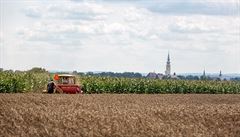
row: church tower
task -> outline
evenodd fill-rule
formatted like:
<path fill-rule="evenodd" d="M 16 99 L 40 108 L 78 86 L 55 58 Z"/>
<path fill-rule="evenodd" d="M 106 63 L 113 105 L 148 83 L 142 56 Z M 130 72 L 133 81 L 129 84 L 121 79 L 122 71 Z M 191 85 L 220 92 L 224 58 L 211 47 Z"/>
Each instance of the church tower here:
<path fill-rule="evenodd" d="M 221 80 L 223 80 L 222 73 L 222 71 L 220 69 L 219 78 Z"/>
<path fill-rule="evenodd" d="M 171 70 L 170 57 L 169 52 L 168 55 L 166 66 L 165 75 L 170 76 L 171 74 Z"/>
<path fill-rule="evenodd" d="M 205 68 L 203 72 L 203 77 L 206 77 L 206 73 Z"/>
<path fill-rule="evenodd" d="M 221 79 L 222 75 L 222 71 L 220 70 L 219 76 Z"/>

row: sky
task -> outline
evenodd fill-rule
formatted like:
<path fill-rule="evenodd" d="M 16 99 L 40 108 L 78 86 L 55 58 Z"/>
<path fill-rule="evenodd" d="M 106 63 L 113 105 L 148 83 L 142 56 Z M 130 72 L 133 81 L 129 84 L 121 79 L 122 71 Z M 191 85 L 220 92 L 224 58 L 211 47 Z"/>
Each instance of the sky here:
<path fill-rule="evenodd" d="M 240 0 L 135 0 L 32 0 L 0 0 L 0 68 L 18 70 L 26 70 L 35 67 L 42 67 L 48 70 L 54 70 L 71 71 L 76 70 L 80 72 L 95 71 L 132 72 L 139 72 L 144 73 L 153 72 L 164 73 L 166 65 L 168 51 L 170 53 L 172 72 L 181 73 L 202 73 L 204 69 L 209 73 L 218 73 L 221 69 L 223 73 L 240 73 Z"/>

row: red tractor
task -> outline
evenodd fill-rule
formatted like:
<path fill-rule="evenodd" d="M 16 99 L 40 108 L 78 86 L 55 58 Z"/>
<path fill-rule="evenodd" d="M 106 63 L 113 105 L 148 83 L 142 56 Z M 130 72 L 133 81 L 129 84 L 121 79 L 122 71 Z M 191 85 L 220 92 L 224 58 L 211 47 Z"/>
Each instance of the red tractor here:
<path fill-rule="evenodd" d="M 48 93 L 60 93 L 75 94 L 79 93 L 81 94 L 84 92 L 81 90 L 81 86 L 77 84 L 76 77 L 74 75 L 64 74 L 55 74 L 54 76 L 54 80 L 48 84 L 48 88 L 47 89 Z"/>

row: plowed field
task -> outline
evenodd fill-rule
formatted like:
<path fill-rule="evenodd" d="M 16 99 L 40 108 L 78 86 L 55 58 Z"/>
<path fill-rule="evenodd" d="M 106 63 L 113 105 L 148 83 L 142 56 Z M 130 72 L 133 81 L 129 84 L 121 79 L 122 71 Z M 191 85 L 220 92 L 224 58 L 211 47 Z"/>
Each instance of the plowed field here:
<path fill-rule="evenodd" d="M 211 136 L 240 136 L 240 95 L 198 95 L 194 94 L 182 95 L 156 95 L 116 94 L 74 95 L 60 94 L 0 94 L 0 136 L 8 137 L 17 136 L 41 136 L 45 137 L 50 136 L 54 136 L 58 137 L 65 136 L 105 136 L 112 137 L 119 136 L 130 137 L 134 136 L 138 137 L 157 136 L 200 136 L 204 137 Z"/>

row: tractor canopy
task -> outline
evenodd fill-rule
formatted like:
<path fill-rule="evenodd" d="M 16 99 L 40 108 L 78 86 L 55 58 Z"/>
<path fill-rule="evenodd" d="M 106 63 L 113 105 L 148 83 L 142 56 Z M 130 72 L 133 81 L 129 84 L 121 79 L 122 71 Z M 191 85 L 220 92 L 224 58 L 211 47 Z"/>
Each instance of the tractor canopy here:
<path fill-rule="evenodd" d="M 58 93 L 69 93 L 71 94 L 82 93 L 82 91 L 80 85 L 77 84 L 76 76 L 68 74 L 55 74 L 54 76 L 54 80 L 56 88 L 55 91 Z"/>

